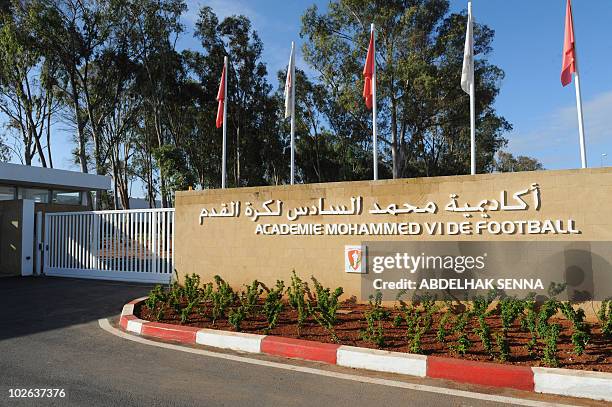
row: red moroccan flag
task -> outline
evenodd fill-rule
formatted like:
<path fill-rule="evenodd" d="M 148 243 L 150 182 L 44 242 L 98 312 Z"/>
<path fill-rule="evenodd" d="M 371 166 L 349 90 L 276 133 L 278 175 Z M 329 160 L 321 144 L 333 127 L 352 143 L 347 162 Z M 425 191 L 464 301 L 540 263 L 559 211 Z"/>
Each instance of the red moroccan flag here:
<path fill-rule="evenodd" d="M 226 77 L 225 64 L 222 71 L 220 84 L 217 97 L 218 105 L 218 110 L 216 120 L 216 127 L 218 128 L 222 127 L 224 118 L 224 114 L 225 92 L 225 85 Z"/>
<path fill-rule="evenodd" d="M 565 34 L 563 52 L 563 57 L 561 77 L 561 82 L 563 86 L 566 86 L 572 82 L 572 74 L 577 72 L 576 61 L 576 54 L 574 30 L 572 9 L 571 4 L 571 0 L 567 0 L 565 27 Z"/>
<path fill-rule="evenodd" d="M 372 109 L 373 103 L 373 87 L 374 63 L 375 63 L 374 56 L 374 32 L 371 33 L 370 41 L 364 69 L 363 74 L 365 80 L 363 92 L 363 98 L 365 99 L 365 103 L 368 109 Z"/>

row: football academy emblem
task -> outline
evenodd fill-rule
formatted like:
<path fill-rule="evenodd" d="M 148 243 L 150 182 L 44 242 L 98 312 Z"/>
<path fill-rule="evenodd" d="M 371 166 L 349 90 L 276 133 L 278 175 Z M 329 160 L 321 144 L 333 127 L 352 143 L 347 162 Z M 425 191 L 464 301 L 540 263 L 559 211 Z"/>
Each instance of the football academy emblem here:
<path fill-rule="evenodd" d="M 362 248 L 361 246 L 345 246 L 345 272 L 350 273 L 363 273 L 364 271 L 363 263 L 364 259 Z"/>

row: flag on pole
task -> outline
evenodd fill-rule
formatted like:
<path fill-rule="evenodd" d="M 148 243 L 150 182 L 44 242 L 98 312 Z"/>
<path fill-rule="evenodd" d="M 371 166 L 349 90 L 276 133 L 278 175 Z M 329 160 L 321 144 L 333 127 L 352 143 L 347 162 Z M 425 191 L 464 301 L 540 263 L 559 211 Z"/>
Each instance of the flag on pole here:
<path fill-rule="evenodd" d="M 293 41 L 288 65 L 286 79 L 284 94 L 285 96 L 285 118 L 293 117 L 294 111 L 293 89 L 294 83 L 294 79 L 293 77 L 295 69 L 294 46 Z"/>
<path fill-rule="evenodd" d="M 225 64 L 224 64 L 217 96 L 216 100 L 218 101 L 218 109 L 216 119 L 216 127 L 221 128 L 224 122 L 224 111 L 225 97 L 225 93 L 226 71 Z"/>
<path fill-rule="evenodd" d="M 471 10 L 471 1 L 468 7 L 468 16 L 467 29 L 465 43 L 463 64 L 461 80 L 461 86 L 465 93 L 471 94 L 470 88 L 474 81 L 474 55 L 473 32 L 473 22 Z"/>
<path fill-rule="evenodd" d="M 376 36 L 374 23 L 371 23 L 371 34 L 363 74 L 365 80 L 364 83 L 363 95 L 365 102 L 367 108 L 372 110 L 372 137 L 373 159 L 373 179 L 378 180 L 377 140 L 377 113 L 376 90 L 376 72 L 375 49 L 375 42 Z"/>
<path fill-rule="evenodd" d="M 291 117 L 290 122 L 290 140 L 291 146 L 290 169 L 290 182 L 293 186 L 295 182 L 295 44 L 292 42 L 289 62 L 287 70 L 285 89 L 285 118 Z"/>
<path fill-rule="evenodd" d="M 473 27 L 472 4 L 470 0 L 468 3 L 468 16 L 466 34 L 461 81 L 461 89 L 470 95 L 470 160 L 471 174 L 476 175 L 476 126 L 475 103 L 475 90 L 474 67 L 474 50 Z"/>
<path fill-rule="evenodd" d="M 563 52 L 563 56 L 561 78 L 561 82 L 564 87 L 572 82 L 572 74 L 577 72 L 576 61 L 575 39 L 574 34 L 574 29 L 572 9 L 570 0 L 568 0 L 566 8 L 565 33 Z"/>
<path fill-rule="evenodd" d="M 580 80 L 574 28 L 571 0 L 567 0 L 566 9 L 565 30 L 561 78 L 561 82 L 564 87 L 572 82 L 572 75 L 575 80 L 577 110 L 579 129 L 579 135 L 581 162 L 582 168 L 587 168 L 587 161 L 582 102 Z"/>
<path fill-rule="evenodd" d="M 368 109 L 373 109 L 373 103 L 374 93 L 373 78 L 375 69 L 374 40 L 374 32 L 372 28 L 370 39 L 366 60 L 364 68 L 363 73 L 365 80 L 363 92 L 363 98 L 365 99 L 365 103 Z"/>

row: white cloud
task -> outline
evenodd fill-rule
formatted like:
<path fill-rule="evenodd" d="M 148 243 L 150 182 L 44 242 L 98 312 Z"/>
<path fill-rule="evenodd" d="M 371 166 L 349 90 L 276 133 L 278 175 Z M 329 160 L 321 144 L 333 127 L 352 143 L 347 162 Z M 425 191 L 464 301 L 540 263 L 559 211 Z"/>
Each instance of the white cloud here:
<path fill-rule="evenodd" d="M 516 129 L 510 136 L 509 150 L 516 154 L 533 156 L 541 160 L 546 168 L 554 169 L 563 168 L 575 168 L 580 166 L 578 122 L 576 106 L 572 105 L 557 110 L 538 122 L 534 129 L 523 131 Z M 612 91 L 606 91 L 583 103 L 586 145 L 589 164 L 592 167 L 601 165 L 601 154 L 606 153 L 612 157 Z M 605 165 L 612 165 L 612 161 L 608 162 L 603 161 Z"/>

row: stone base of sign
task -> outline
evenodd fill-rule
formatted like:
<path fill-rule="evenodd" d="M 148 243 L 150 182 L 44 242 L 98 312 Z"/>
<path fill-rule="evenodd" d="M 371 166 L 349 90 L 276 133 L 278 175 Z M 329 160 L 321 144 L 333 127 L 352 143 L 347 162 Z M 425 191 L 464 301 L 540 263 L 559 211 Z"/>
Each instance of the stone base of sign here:
<path fill-rule="evenodd" d="M 124 305 L 119 324 L 124 330 L 137 334 L 191 345 L 196 344 L 250 353 L 258 353 L 323 362 L 348 367 L 416 376 L 451 380 L 459 382 L 495 387 L 510 388 L 540 393 L 612 401 L 612 374 L 565 369 L 535 368 L 480 362 L 475 362 L 448 358 L 400 353 L 271 336 L 232 332 L 220 331 L 152 322 L 139 319 L 134 314 L 134 308 L 144 301 L 143 297 Z"/>

